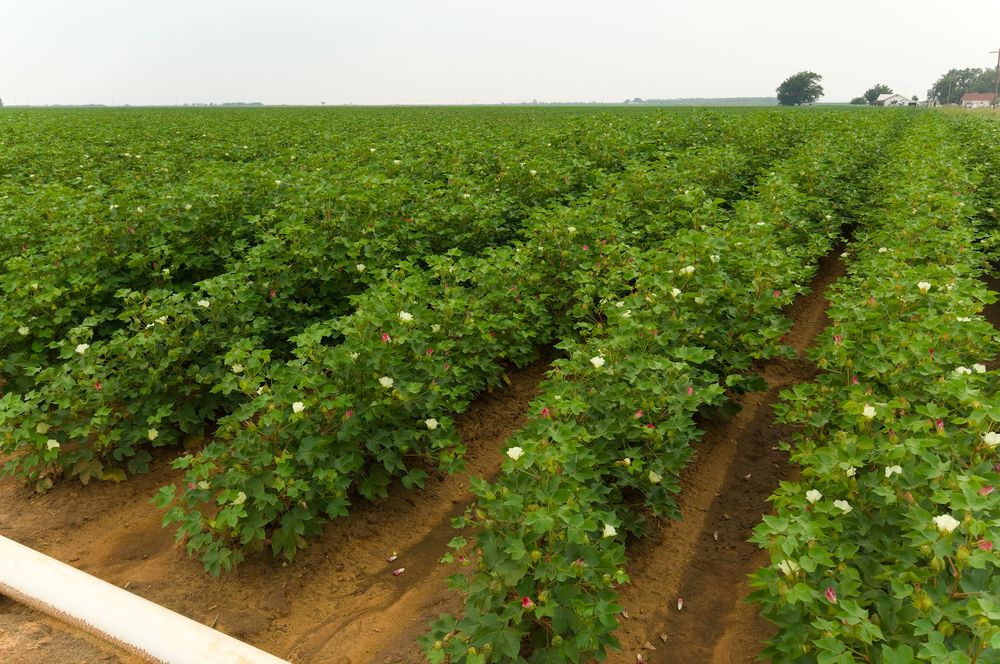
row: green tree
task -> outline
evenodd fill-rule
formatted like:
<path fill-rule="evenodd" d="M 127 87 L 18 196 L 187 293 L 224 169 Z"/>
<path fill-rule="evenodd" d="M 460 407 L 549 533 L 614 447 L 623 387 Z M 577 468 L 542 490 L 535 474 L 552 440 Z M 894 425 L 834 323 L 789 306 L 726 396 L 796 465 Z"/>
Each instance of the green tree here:
<path fill-rule="evenodd" d="M 928 99 L 932 99 L 944 104 L 957 104 L 965 92 L 984 93 L 994 91 L 995 79 L 995 69 L 969 68 L 965 69 L 952 69 L 941 76 L 927 92 Z"/>
<path fill-rule="evenodd" d="M 893 90 L 887 85 L 879 83 L 874 85 L 867 90 L 863 95 L 868 104 L 874 105 L 878 97 L 882 94 L 892 94 Z"/>
<path fill-rule="evenodd" d="M 824 94 L 823 89 L 819 82 L 823 77 L 811 71 L 802 71 L 787 78 L 776 90 L 779 104 L 789 106 L 795 106 L 812 103 L 818 99 Z"/>
<path fill-rule="evenodd" d="M 866 105 L 870 102 L 863 96 L 859 96 L 852 99 L 850 102 L 851 105 Z"/>

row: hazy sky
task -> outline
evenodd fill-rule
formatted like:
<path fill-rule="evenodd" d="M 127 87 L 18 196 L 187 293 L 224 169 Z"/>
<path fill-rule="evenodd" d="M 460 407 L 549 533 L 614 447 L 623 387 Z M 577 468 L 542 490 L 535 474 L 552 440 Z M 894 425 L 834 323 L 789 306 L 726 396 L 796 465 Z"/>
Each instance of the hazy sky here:
<path fill-rule="evenodd" d="M 773 96 L 775 87 L 788 75 L 807 68 L 823 75 L 824 101 L 847 101 L 877 81 L 886 83 L 902 94 L 923 96 L 939 75 L 951 67 L 994 67 L 1000 40 L 1000 3 L 993 0 L 704 0 L 700 1 L 476 0 L 282 0 L 0 0 L 0 97 L 8 104 L 96 103 L 167 104 L 190 102 L 257 101 L 278 104 L 392 104 L 542 101 L 620 101 L 631 97 Z"/>

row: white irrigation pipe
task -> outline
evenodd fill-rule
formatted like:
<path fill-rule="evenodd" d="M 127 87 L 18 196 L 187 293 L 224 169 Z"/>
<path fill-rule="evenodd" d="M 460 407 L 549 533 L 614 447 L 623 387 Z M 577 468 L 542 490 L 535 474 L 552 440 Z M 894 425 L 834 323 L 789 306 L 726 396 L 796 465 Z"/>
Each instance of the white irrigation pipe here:
<path fill-rule="evenodd" d="M 0 535 L 0 593 L 31 606 L 45 613 L 82 627 L 154 662 L 170 664 L 282 664 L 287 662 L 224 634 L 10 540 Z"/>

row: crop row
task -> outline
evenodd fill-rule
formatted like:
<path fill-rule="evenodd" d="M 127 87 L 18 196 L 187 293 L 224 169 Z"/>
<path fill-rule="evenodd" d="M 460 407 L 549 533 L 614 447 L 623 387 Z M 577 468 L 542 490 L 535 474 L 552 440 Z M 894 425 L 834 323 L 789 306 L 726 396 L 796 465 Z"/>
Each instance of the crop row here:
<path fill-rule="evenodd" d="M 849 139 L 835 123 L 813 137 L 759 184 L 752 199 L 739 202 L 727 215 L 696 219 L 690 228 L 663 233 L 664 243 L 637 254 L 624 283 L 601 302 L 601 313 L 582 340 L 561 343 L 565 358 L 558 360 L 531 407 L 533 419 L 511 442 L 501 474 L 495 481 L 473 483 L 477 502 L 455 525 L 469 531 L 453 540 L 447 562 L 459 561 L 463 568 L 452 580 L 466 595 L 463 617 L 442 616 L 423 640 L 425 654 L 434 662 L 577 662 L 603 657 L 608 647 L 616 647 L 617 584 L 624 583 L 625 536 L 641 536 L 645 512 L 677 516 L 672 497 L 699 433 L 694 416 L 700 409 L 722 403 L 726 388 L 752 389 L 751 363 L 786 352 L 780 341 L 789 324 L 780 311 L 800 291 L 837 238 L 866 173 L 895 128 L 886 123 L 854 118 Z"/>
<path fill-rule="evenodd" d="M 883 203 L 868 214 L 850 250 L 850 275 L 834 286 L 829 313 L 832 324 L 811 354 L 822 372 L 814 382 L 799 385 L 783 394 L 782 418 L 804 428 L 791 447 L 793 460 L 801 469 L 800 481 L 783 483 L 773 497 L 776 511 L 755 530 L 754 540 L 770 552 L 772 565 L 753 574 L 754 598 L 779 629 L 764 653 L 781 662 L 993 662 L 1000 651 L 1000 558 L 994 548 L 1000 527 L 1000 458 L 1000 393 L 995 373 L 985 367 L 1000 349 L 995 329 L 979 314 L 995 297 L 979 280 L 989 266 L 982 250 L 975 198 L 980 177 L 958 143 L 948 139 L 960 128 L 936 115 L 923 118 L 894 151 L 878 181 Z"/>
<path fill-rule="evenodd" d="M 731 148 L 705 148 L 676 161 L 628 170 L 599 195 L 535 215 L 521 240 L 468 258 L 452 254 L 424 259 L 428 267 L 408 264 L 384 273 L 384 280 L 356 298 L 352 314 L 311 326 L 293 339 L 295 360 L 273 363 L 267 350 L 249 343 L 235 346 L 226 357 L 217 391 L 243 393 L 246 402 L 220 421 L 214 440 L 196 455 L 181 457 L 176 465 L 187 469 L 185 488 L 167 487 L 158 495 L 161 507 L 171 505 L 164 522 L 180 524 L 179 536 L 187 538 L 189 551 L 201 553 L 212 572 L 232 566 L 248 552 L 270 545 L 272 552 L 289 558 L 329 519 L 344 515 L 355 493 L 369 499 L 383 495 L 392 477 L 402 477 L 405 485 L 422 484 L 429 465 L 452 469 L 461 464 L 463 450 L 449 416 L 462 410 L 485 385 L 498 384 L 510 364 L 522 365 L 555 339 L 575 337 L 579 327 L 600 316 L 599 300 L 607 294 L 606 284 L 622 284 L 639 276 L 630 265 L 638 248 L 656 241 L 649 220 L 658 219 L 657 231 L 690 226 L 694 210 L 713 218 L 721 215 L 719 195 L 739 195 L 764 165 Z M 774 139 L 770 151 L 759 151 L 757 159 L 766 160 L 782 142 Z"/>

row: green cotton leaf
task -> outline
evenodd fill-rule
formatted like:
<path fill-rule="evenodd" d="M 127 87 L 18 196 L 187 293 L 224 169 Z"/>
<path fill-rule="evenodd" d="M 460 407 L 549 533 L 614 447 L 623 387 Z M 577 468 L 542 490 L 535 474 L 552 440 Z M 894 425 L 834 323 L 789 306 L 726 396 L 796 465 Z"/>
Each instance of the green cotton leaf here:
<path fill-rule="evenodd" d="M 504 561 L 495 567 L 493 571 L 500 576 L 504 584 L 510 587 L 516 586 L 526 573 L 528 568 L 529 559 L 524 556 L 522 543 L 522 556 L 520 560 L 508 560 Z"/>
<path fill-rule="evenodd" d="M 883 646 L 881 650 L 882 664 L 910 664 L 915 661 L 915 655 L 913 649 L 904 643 L 894 648 L 887 645 Z"/>
<path fill-rule="evenodd" d="M 807 585 L 801 582 L 796 584 L 785 594 L 785 599 L 789 604 L 804 603 L 811 603 L 814 598 L 814 591 Z"/>
<path fill-rule="evenodd" d="M 511 560 L 517 561 L 523 559 L 527 552 L 523 541 L 519 539 L 513 539 L 504 550 L 510 557 Z"/>
<path fill-rule="evenodd" d="M 770 528 L 773 533 L 782 533 L 786 531 L 788 526 L 788 520 L 772 515 L 766 515 L 762 517 L 763 522 Z"/>

